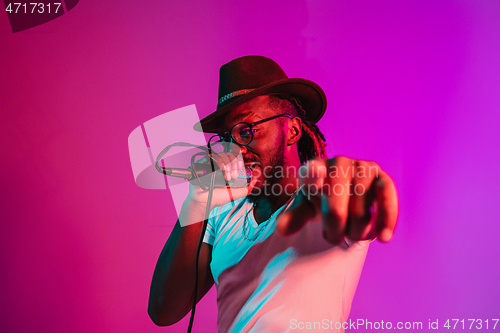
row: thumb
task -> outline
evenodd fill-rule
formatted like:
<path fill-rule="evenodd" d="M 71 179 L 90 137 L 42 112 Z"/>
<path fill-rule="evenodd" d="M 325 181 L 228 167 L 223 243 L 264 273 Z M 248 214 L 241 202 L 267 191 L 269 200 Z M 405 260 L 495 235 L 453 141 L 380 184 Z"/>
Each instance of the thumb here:
<path fill-rule="evenodd" d="M 246 186 L 242 187 L 226 186 L 228 187 L 214 189 L 213 196 L 211 204 L 212 208 L 214 207 L 221 206 L 239 199 L 245 197 L 252 192 L 254 185 L 255 187 L 256 180 L 252 179 L 251 183 Z"/>
<path fill-rule="evenodd" d="M 232 201 L 245 197 L 252 193 L 254 187 L 257 181 L 257 178 L 252 177 L 251 181 L 247 186 L 238 188 L 234 187 L 227 187 L 229 194 L 232 199 L 230 200 Z"/>
<path fill-rule="evenodd" d="M 280 234 L 284 236 L 293 234 L 298 231 L 310 220 L 315 216 L 315 209 L 311 202 L 307 198 L 301 191 L 294 200 L 292 204 L 288 210 L 278 219 L 276 227 L 276 231 Z"/>

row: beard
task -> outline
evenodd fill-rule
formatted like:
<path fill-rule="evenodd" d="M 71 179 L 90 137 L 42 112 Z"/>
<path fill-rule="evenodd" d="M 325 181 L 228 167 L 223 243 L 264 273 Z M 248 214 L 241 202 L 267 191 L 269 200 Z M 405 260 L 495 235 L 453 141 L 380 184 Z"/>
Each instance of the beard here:
<path fill-rule="evenodd" d="M 278 177 L 275 176 L 278 174 L 283 174 L 282 170 L 283 171 L 285 163 L 285 136 L 282 130 L 281 135 L 277 140 L 277 145 L 278 149 L 274 152 L 269 160 L 265 165 L 261 165 L 265 171 L 263 174 L 264 179 L 260 187 L 255 187 L 252 192 L 248 197 L 250 202 L 254 203 L 264 196 L 272 195 L 272 189 L 273 185 L 277 184 L 282 180 Z"/>

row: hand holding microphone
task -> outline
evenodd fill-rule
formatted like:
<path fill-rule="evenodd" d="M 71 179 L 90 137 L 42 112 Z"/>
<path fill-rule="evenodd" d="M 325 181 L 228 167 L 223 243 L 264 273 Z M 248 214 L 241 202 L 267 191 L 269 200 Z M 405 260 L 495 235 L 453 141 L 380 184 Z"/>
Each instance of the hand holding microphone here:
<path fill-rule="evenodd" d="M 181 226 L 183 221 L 198 221 L 203 216 L 202 212 L 206 207 L 209 195 L 208 189 L 210 186 L 212 175 L 215 172 L 213 196 L 210 204 L 211 208 L 222 205 L 246 196 L 251 193 L 256 182 L 256 178 L 252 177 L 250 169 L 245 166 L 243 159 L 238 146 L 233 143 L 223 143 L 220 148 L 222 147 L 224 151 L 216 153 L 212 150 L 202 146 L 196 146 L 192 144 L 183 142 L 179 142 L 168 146 L 162 150 L 156 159 L 155 167 L 161 173 L 171 176 L 185 179 L 190 182 L 189 193 L 182 210 L 184 213 L 180 215 Z M 188 168 L 175 168 L 161 167 L 159 162 L 172 147 L 193 147 L 201 150 L 191 156 L 191 166 Z M 196 160 L 196 155 L 203 158 Z"/>
<path fill-rule="evenodd" d="M 204 163 L 198 162 L 192 164 L 188 169 L 178 168 L 162 168 L 165 175 L 186 179 L 195 186 L 199 182 L 208 187 L 211 179 L 211 174 L 215 171 L 215 186 L 220 187 L 228 186 L 241 187 L 247 185 L 251 178 L 251 171 L 245 168 L 240 156 L 240 160 L 239 162 L 232 152 L 230 157 L 225 153 L 218 155 L 212 154 L 213 164 L 204 159 Z"/>
<path fill-rule="evenodd" d="M 222 152 L 222 153 L 210 155 L 216 170 L 216 181 L 219 185 L 213 190 L 213 196 L 211 204 L 211 208 L 224 205 L 232 201 L 245 197 L 251 193 L 255 184 L 257 179 L 251 176 L 251 171 L 246 168 L 241 154 L 237 155 L 231 152 Z M 207 202 L 208 192 L 198 185 L 200 184 L 195 177 L 199 177 L 201 182 L 208 184 L 210 181 L 212 169 L 210 162 L 206 158 L 202 158 L 203 163 L 194 163 L 195 170 L 188 170 L 196 176 L 191 176 L 189 193 L 187 198 L 194 206 L 203 205 Z M 204 171 L 208 174 L 203 175 Z"/>
<path fill-rule="evenodd" d="M 251 171 L 245 167 L 238 145 L 231 142 L 215 142 L 216 148 L 223 148 L 224 152 L 214 153 L 213 149 L 208 148 L 201 146 L 196 146 L 192 144 L 183 142 L 178 142 L 164 148 L 156 158 L 155 166 L 158 171 L 166 175 L 181 178 L 188 180 L 192 184 L 199 185 L 205 190 L 210 186 L 211 176 L 215 171 L 215 187 L 224 187 L 228 186 L 237 187 L 244 187 L 250 182 L 251 176 Z M 193 147 L 203 151 L 195 154 L 191 157 L 191 166 L 187 168 L 180 168 L 160 167 L 159 162 L 172 147 Z M 196 162 L 195 161 L 196 156 L 205 156 Z"/>

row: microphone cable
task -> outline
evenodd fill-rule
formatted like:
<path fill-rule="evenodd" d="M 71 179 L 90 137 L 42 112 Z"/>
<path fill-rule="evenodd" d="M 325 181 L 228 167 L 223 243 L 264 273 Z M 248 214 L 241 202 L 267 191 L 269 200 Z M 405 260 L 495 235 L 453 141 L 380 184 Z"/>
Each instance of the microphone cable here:
<path fill-rule="evenodd" d="M 201 149 L 204 152 L 200 152 L 192 156 L 191 161 L 191 166 L 192 170 L 195 170 L 194 160 L 196 156 L 202 155 L 206 154 L 210 163 L 212 171 L 210 179 L 210 183 L 208 188 L 205 187 L 198 176 L 197 177 L 200 187 L 208 191 L 208 195 L 201 235 L 198 244 L 195 262 L 195 280 L 193 296 L 193 303 L 187 333 L 191 333 L 196 309 L 197 299 L 199 264 L 199 258 L 203 241 L 207 226 L 209 217 L 214 187 L 215 187 L 215 179 L 216 175 L 213 160 L 211 157 L 212 150 L 209 143 L 208 148 L 201 146 L 199 146 L 184 142 L 179 142 L 168 146 L 161 151 L 157 157 L 155 163 L 155 167 L 158 172 L 165 174 L 165 168 L 159 166 L 158 161 L 173 147 L 192 147 Z M 196 172 L 194 172 L 195 176 Z"/>
<path fill-rule="evenodd" d="M 210 185 L 208 191 L 208 195 L 206 208 L 205 213 L 205 218 L 203 222 L 203 226 L 198 245 L 195 263 L 195 282 L 193 298 L 193 303 L 187 333 L 191 333 L 192 327 L 194 320 L 195 313 L 197 301 L 198 278 L 199 264 L 199 259 L 201 248 L 206 230 L 207 225 L 210 212 L 212 198 L 215 181 L 215 172 L 212 172 L 211 177 Z M 210 159 L 211 166 L 214 171 L 214 167 L 212 159 Z"/>

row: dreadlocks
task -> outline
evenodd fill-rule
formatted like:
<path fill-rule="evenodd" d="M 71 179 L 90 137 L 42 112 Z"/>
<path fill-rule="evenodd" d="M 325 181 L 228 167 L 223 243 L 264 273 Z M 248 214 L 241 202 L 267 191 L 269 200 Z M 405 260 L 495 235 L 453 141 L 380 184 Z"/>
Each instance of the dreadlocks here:
<path fill-rule="evenodd" d="M 302 122 L 302 135 L 297 143 L 297 147 L 300 161 L 303 165 L 308 160 L 316 157 L 323 158 L 327 157 L 325 149 L 326 145 L 326 139 L 319 129 L 317 125 L 307 119 L 306 114 L 299 101 L 295 98 L 285 97 L 278 94 L 270 95 L 270 101 L 269 103 L 270 107 L 278 111 L 282 114 L 288 114 L 292 116 L 301 118 Z"/>

